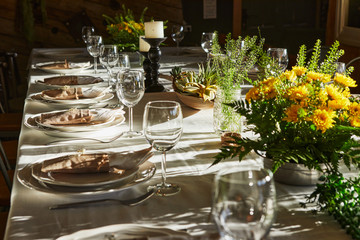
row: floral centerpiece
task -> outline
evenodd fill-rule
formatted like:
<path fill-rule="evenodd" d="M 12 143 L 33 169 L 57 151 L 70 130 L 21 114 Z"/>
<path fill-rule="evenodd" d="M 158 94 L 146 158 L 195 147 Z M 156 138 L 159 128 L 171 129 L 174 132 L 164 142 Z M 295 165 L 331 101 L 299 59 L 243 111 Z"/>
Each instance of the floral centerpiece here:
<path fill-rule="evenodd" d="M 119 51 L 129 51 L 131 52 L 139 50 L 139 37 L 144 35 L 145 31 L 144 24 L 144 15 L 148 8 L 144 8 L 143 12 L 138 20 L 136 20 L 131 10 L 126 8 L 125 5 L 122 5 L 123 10 L 123 14 L 116 14 L 115 17 L 111 17 L 104 14 L 103 15 L 107 24 L 106 29 L 110 36 L 110 38 L 106 40 L 110 43 L 119 45 Z"/>
<path fill-rule="evenodd" d="M 343 161 L 349 169 L 353 166 L 360 168 L 360 157 L 359 142 L 354 139 L 360 135 L 360 101 L 351 96 L 349 88 L 356 86 L 356 82 L 348 75 L 354 70 L 351 66 L 344 74 L 336 73 L 335 63 L 345 52 L 338 49 L 339 43 L 335 42 L 329 51 L 324 62 L 319 65 L 320 47 L 321 42 L 318 40 L 315 45 L 313 54 L 307 63 L 306 58 L 306 46 L 301 46 L 297 58 L 297 64 L 289 71 L 258 81 L 248 93 L 245 100 L 227 104 L 247 118 L 247 123 L 252 127 L 252 131 L 260 137 L 256 139 L 240 138 L 235 137 L 231 144 L 222 147 L 220 152 L 215 158 L 214 165 L 225 158 L 238 156 L 240 161 L 251 151 L 265 152 L 267 157 L 273 160 L 273 165 L 272 169 L 274 172 L 284 164 L 290 162 L 303 164 L 308 168 L 325 172 L 322 178 L 323 182 L 317 185 L 316 191 L 307 198 L 307 203 L 316 203 L 320 210 L 327 210 L 337 218 L 340 222 L 344 220 L 342 214 L 347 214 L 344 224 L 350 234 L 359 237 L 360 233 L 358 217 L 360 213 L 360 203 L 357 196 L 360 194 L 359 179 L 351 180 L 345 180 L 339 169 L 339 164 Z M 350 204 L 350 206 L 344 206 L 344 202 Z M 325 171 L 321 165 L 325 165 Z"/>

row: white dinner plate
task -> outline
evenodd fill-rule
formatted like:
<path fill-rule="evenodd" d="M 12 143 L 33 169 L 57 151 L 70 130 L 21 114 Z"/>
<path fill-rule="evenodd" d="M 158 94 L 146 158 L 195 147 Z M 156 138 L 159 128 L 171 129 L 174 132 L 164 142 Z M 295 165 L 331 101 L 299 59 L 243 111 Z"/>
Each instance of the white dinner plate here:
<path fill-rule="evenodd" d="M 96 187 L 109 184 L 122 183 L 129 182 L 134 176 L 137 172 L 138 168 L 127 170 L 118 171 L 116 168 L 112 168 L 110 172 L 94 173 L 59 173 L 51 172 L 45 173 L 41 171 L 42 161 L 31 165 L 32 172 L 32 176 L 39 181 L 49 184 L 58 186 L 73 187 Z"/>
<path fill-rule="evenodd" d="M 89 84 L 85 84 L 69 85 L 67 86 L 76 87 L 91 87 L 99 85 L 101 85 L 105 82 L 104 81 L 101 77 L 96 77 L 85 75 L 80 75 L 77 77 L 82 78 L 80 77 L 88 78 L 99 79 L 100 81 L 95 83 Z M 48 87 L 60 88 L 65 86 L 65 84 L 63 85 L 59 85 L 46 83 L 42 80 L 36 80 L 35 83 Z M 57 76 L 60 77 L 69 77 L 72 75 L 68 75 L 66 76 Z"/>
<path fill-rule="evenodd" d="M 30 95 L 29 95 L 28 99 L 31 100 L 43 103 L 48 103 L 60 106 L 69 108 L 69 105 L 76 105 L 74 106 L 83 105 L 90 105 L 98 103 L 102 103 L 110 100 L 115 97 L 113 93 L 106 93 L 102 96 L 98 98 L 79 99 L 65 100 L 46 100 L 41 97 L 41 93 L 35 93 Z"/>
<path fill-rule="evenodd" d="M 64 69 L 50 69 L 45 67 L 45 66 L 53 64 L 64 63 L 64 61 L 54 61 L 50 62 L 38 63 L 35 65 L 35 68 L 49 73 L 64 74 L 73 74 L 81 72 L 92 67 L 92 64 L 88 65 L 84 67 L 62 68 Z"/>
<path fill-rule="evenodd" d="M 69 125 L 59 125 L 45 124 L 40 122 L 40 119 L 41 113 L 34 116 L 35 122 L 39 127 L 68 132 L 82 132 L 87 131 L 98 130 L 99 128 L 103 128 L 108 126 L 112 124 L 112 123 L 115 119 L 114 115 L 104 121 L 90 121 L 89 123 Z M 68 110 L 61 110 L 57 111 L 47 112 L 46 114 L 52 113 L 65 112 L 70 111 Z M 99 110 L 95 109 L 91 109 L 90 112 L 92 114 L 97 114 Z"/>
<path fill-rule="evenodd" d="M 132 187 L 143 182 L 147 181 L 152 178 L 156 171 L 156 166 L 151 162 L 147 161 L 140 165 L 138 169 L 132 178 L 128 181 L 104 185 L 93 187 L 76 187 L 60 186 L 48 184 L 44 182 L 39 181 L 33 177 L 32 172 L 32 164 L 27 165 L 18 171 L 17 176 L 19 182 L 27 188 L 49 193 L 53 193 L 58 194 L 58 193 L 74 195 L 87 195 L 102 194 L 110 192 L 118 191 L 127 189 Z"/>
<path fill-rule="evenodd" d="M 109 125 L 104 126 L 101 128 L 95 130 L 87 131 L 72 132 L 68 131 L 61 131 L 54 129 L 39 126 L 35 121 L 35 117 L 28 117 L 25 122 L 24 125 L 32 129 L 44 132 L 47 135 L 55 137 L 72 138 L 82 138 L 91 137 L 102 138 L 99 136 L 105 136 L 105 133 L 107 138 L 113 136 L 110 134 L 119 134 L 119 131 L 118 126 L 125 122 L 125 118 L 123 115 L 120 115 L 115 118 Z"/>

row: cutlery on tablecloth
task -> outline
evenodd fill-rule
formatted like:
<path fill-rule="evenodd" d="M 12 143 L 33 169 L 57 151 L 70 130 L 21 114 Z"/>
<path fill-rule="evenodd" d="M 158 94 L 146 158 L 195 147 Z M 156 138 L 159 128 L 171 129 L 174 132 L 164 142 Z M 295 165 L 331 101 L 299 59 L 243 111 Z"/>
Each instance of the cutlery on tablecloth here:
<path fill-rule="evenodd" d="M 87 137 L 71 138 L 70 137 L 68 138 L 61 139 L 52 141 L 47 143 L 46 145 L 52 145 L 60 142 L 75 141 L 86 140 L 90 140 L 97 141 L 103 143 L 109 143 L 114 141 L 121 137 L 124 133 L 119 134 L 109 139 L 105 139 L 91 138 Z"/>
<path fill-rule="evenodd" d="M 124 200 L 116 199 L 101 199 L 86 201 L 76 202 L 72 203 L 62 204 L 51 206 L 48 208 L 51 210 L 63 209 L 70 208 L 82 207 L 82 206 L 94 203 L 107 202 L 114 202 L 119 203 L 123 205 L 130 206 L 134 206 L 138 205 L 142 203 L 154 195 L 155 191 L 154 188 L 143 195 L 140 196 L 136 198 Z"/>

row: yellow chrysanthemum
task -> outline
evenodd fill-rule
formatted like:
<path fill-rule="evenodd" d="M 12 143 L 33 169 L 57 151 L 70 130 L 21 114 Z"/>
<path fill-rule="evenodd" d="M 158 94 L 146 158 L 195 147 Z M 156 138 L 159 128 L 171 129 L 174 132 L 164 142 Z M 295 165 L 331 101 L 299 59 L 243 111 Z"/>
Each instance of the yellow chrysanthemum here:
<path fill-rule="evenodd" d="M 293 66 L 292 69 L 296 74 L 297 76 L 301 76 L 305 74 L 307 70 L 305 67 Z"/>
<path fill-rule="evenodd" d="M 342 112 L 339 117 L 339 120 L 342 121 L 346 121 L 346 119 L 350 116 L 346 113 L 348 112 Z"/>
<path fill-rule="evenodd" d="M 356 102 L 352 102 L 349 107 L 349 109 L 350 115 L 360 117 L 360 104 Z"/>
<path fill-rule="evenodd" d="M 336 113 L 332 110 L 320 109 L 316 109 L 313 115 L 312 120 L 317 129 L 322 131 L 322 133 L 327 132 L 325 131 L 333 127 L 335 122 L 334 118 L 336 117 Z"/>
<path fill-rule="evenodd" d="M 356 127 L 360 127 L 360 118 L 357 116 L 351 116 L 349 119 L 351 126 Z"/>
<path fill-rule="evenodd" d="M 354 80 L 350 77 L 348 77 L 342 74 L 336 73 L 334 79 L 335 82 L 340 84 L 346 87 L 356 87 L 357 85 L 355 80 Z"/>
<path fill-rule="evenodd" d="M 283 74 L 282 72 L 281 78 L 284 77 L 288 80 L 291 81 L 295 81 L 297 77 L 296 72 L 294 71 L 290 71 L 286 70 Z"/>
<path fill-rule="evenodd" d="M 252 100 L 256 100 L 260 99 L 259 93 L 260 93 L 258 88 L 256 87 L 254 87 L 250 89 L 246 94 L 245 100 L 246 99 L 249 103 Z"/>
<path fill-rule="evenodd" d="M 307 77 L 311 82 L 311 80 L 320 81 L 326 83 L 330 82 L 331 80 L 331 76 L 328 74 L 324 74 L 316 72 L 310 71 L 307 73 Z"/>
<path fill-rule="evenodd" d="M 350 100 L 346 98 L 339 98 L 341 99 L 332 100 L 328 101 L 328 107 L 335 110 L 342 109 L 348 109 L 350 104 Z"/>
<path fill-rule="evenodd" d="M 291 122 L 295 123 L 298 122 L 298 112 L 300 108 L 301 110 L 301 106 L 299 105 L 291 105 L 290 107 L 285 110 L 286 117 L 282 119 L 284 121 Z"/>
<path fill-rule="evenodd" d="M 328 96 L 327 92 L 323 89 L 321 89 L 318 94 L 318 98 L 320 105 L 320 106 L 324 106 L 328 100 Z"/>
<path fill-rule="evenodd" d="M 337 87 L 332 84 L 328 85 L 326 85 L 325 88 L 329 97 L 329 99 L 334 100 L 343 98 L 343 95 L 342 94 Z"/>
<path fill-rule="evenodd" d="M 290 89 L 289 92 L 289 99 L 295 101 L 301 101 L 307 98 L 307 97 L 309 93 L 307 87 L 304 85 L 300 85 L 302 86 L 297 86 Z"/>

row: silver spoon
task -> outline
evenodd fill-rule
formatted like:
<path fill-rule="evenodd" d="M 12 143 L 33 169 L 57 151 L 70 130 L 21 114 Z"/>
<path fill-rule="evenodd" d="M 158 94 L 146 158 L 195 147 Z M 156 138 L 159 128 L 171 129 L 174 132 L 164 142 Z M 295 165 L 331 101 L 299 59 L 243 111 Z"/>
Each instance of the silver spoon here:
<path fill-rule="evenodd" d="M 76 202 L 72 203 L 62 204 L 51 206 L 48 208 L 51 210 L 63 209 L 70 208 L 80 207 L 84 205 L 95 203 L 103 202 L 107 202 L 106 201 L 119 203 L 123 205 L 130 206 L 135 206 L 140 204 L 148 199 L 154 195 L 155 191 L 153 188 L 152 190 L 151 190 L 143 195 L 133 199 L 122 200 L 118 199 L 102 199 L 86 201 Z"/>

